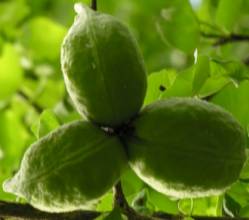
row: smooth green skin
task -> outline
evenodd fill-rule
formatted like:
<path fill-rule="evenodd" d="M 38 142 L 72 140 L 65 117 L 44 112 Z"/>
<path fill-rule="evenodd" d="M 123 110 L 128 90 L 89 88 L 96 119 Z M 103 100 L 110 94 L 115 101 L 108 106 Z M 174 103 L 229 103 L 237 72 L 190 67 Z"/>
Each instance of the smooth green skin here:
<path fill-rule="evenodd" d="M 82 7 L 83 11 L 79 14 L 64 40 L 62 48 L 61 59 L 62 68 L 67 89 L 78 111 L 81 115 L 85 115 L 91 120 L 101 125 L 115 127 L 127 121 L 135 115 L 141 109 L 145 95 L 147 84 L 146 73 L 143 60 L 135 40 L 125 25 L 112 16 L 96 12 L 86 7 Z"/>
<path fill-rule="evenodd" d="M 164 194 L 180 198 L 189 198 L 216 195 L 225 191 L 231 184 L 237 180 L 243 165 L 246 158 L 245 153 L 246 137 L 244 132 L 240 125 L 232 116 L 232 115 L 216 105 L 196 99 L 186 98 L 174 98 L 157 102 L 146 107 L 141 113 L 134 123 L 135 130 L 132 136 L 128 141 L 128 147 L 130 164 L 139 177 L 154 189 Z"/>
<path fill-rule="evenodd" d="M 30 204 L 39 209 L 50 212 L 70 211 L 80 209 L 88 209 L 94 206 L 100 197 L 110 190 L 119 178 L 127 164 L 126 156 L 124 152 L 121 144 L 117 138 L 113 136 L 109 136 L 103 131 L 87 122 L 80 121 L 76 121 L 60 128 L 49 134 L 34 144 L 28 149 L 23 158 L 20 169 L 14 177 L 4 183 L 4 190 L 26 199 Z"/>

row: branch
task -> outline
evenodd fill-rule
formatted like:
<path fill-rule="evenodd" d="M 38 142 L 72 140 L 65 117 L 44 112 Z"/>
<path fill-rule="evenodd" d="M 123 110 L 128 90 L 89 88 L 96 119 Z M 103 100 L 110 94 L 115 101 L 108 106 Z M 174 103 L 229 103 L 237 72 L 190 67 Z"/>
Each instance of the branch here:
<path fill-rule="evenodd" d="M 77 219 L 86 220 L 93 220 L 102 213 L 95 211 L 78 211 L 63 213 L 51 213 L 45 212 L 38 210 L 27 204 L 14 203 L 10 202 L 0 201 L 0 219 L 3 220 L 6 218 L 11 218 L 23 220 L 79 220 Z M 114 206 L 120 208 L 123 214 L 127 216 L 129 220 L 183 220 L 185 216 L 178 215 L 174 215 L 161 212 L 157 212 L 152 215 L 154 216 L 145 216 L 141 215 L 129 206 L 127 201 L 124 196 L 120 182 L 115 186 L 114 193 Z M 248 218 L 243 218 L 217 217 L 193 216 L 192 218 L 195 220 L 248 220 Z"/>
<path fill-rule="evenodd" d="M 9 218 L 13 218 L 29 220 L 76 220 L 80 219 L 85 220 L 92 220 L 99 216 L 100 214 L 99 212 L 91 211 L 79 211 L 63 213 L 49 213 L 40 211 L 27 204 L 20 204 L 8 202 L 0 201 L 0 219 Z"/>
<path fill-rule="evenodd" d="M 249 41 L 249 35 L 237 34 L 232 33 L 228 35 L 211 34 L 209 33 L 201 32 L 202 37 L 207 38 L 214 39 L 216 40 L 213 45 L 216 46 L 218 46 L 230 43 L 236 42 Z"/>
<path fill-rule="evenodd" d="M 92 0 L 91 7 L 93 10 L 97 11 L 97 0 Z"/>

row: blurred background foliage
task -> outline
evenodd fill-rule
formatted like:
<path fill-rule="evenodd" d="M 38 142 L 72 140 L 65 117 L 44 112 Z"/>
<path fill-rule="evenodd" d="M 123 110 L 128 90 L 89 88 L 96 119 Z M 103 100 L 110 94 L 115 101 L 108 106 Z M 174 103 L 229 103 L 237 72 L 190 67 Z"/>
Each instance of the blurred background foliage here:
<path fill-rule="evenodd" d="M 148 90 L 145 102 L 147 104 L 159 99 L 175 96 L 187 96 L 198 97 L 213 102 L 226 108 L 239 120 L 249 135 L 249 38 L 249 0 L 145 0 L 98 0 L 98 10 L 114 15 L 127 24 L 137 39 L 144 56 L 148 72 Z M 0 182 L 13 175 L 19 164 L 24 151 L 33 142 L 64 123 L 77 119 L 79 115 L 75 112 L 68 96 L 65 91 L 60 65 L 60 45 L 75 16 L 74 4 L 80 1 L 71 0 L 0 0 Z M 132 171 L 128 170 L 122 178 L 125 194 L 130 204 L 137 210 L 145 214 L 155 211 L 162 211 L 175 214 L 189 214 L 219 216 L 224 215 L 249 217 L 249 164 L 246 164 L 239 181 L 224 195 L 217 197 L 202 198 L 193 200 L 178 200 L 164 196 L 148 187 L 136 177 Z M 112 195 L 110 191 L 100 202 L 96 209 L 102 211 L 112 210 Z M 19 199 L 3 192 L 0 188 L 0 199 L 13 201 Z M 89 0 L 81 1 L 90 5 Z"/>

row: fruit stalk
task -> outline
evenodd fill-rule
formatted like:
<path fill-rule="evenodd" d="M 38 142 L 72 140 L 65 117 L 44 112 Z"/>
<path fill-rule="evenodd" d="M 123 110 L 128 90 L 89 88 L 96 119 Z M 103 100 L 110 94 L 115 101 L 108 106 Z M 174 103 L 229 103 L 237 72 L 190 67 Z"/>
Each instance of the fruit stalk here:
<path fill-rule="evenodd" d="M 97 11 L 97 0 L 92 0 L 91 7 L 93 10 Z"/>

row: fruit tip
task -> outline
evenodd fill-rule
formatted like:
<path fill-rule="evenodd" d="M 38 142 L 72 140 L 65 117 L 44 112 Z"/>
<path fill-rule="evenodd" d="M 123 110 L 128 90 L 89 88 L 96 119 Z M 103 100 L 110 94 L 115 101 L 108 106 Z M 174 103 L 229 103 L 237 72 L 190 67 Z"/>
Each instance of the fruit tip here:
<path fill-rule="evenodd" d="M 9 178 L 5 180 L 2 184 L 2 188 L 4 192 L 9 193 L 16 194 L 17 190 L 17 185 L 18 185 L 15 175 L 13 178 Z"/>
<path fill-rule="evenodd" d="M 2 188 L 4 192 L 11 192 L 11 179 L 8 179 L 4 181 L 2 185 Z"/>
<path fill-rule="evenodd" d="M 84 5 L 83 4 L 78 2 L 79 3 L 75 3 L 74 5 L 74 9 L 77 14 L 81 14 L 84 10 Z"/>

